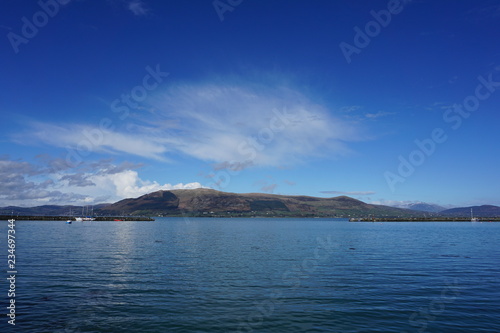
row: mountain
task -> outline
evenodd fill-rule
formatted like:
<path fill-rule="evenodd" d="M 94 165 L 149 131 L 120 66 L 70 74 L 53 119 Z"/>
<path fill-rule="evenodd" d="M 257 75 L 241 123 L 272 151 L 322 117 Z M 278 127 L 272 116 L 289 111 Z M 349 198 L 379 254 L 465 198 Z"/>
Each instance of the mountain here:
<path fill-rule="evenodd" d="M 306 196 L 294 196 L 257 193 L 241 194 L 223 192 L 210 189 L 158 191 L 135 198 L 125 199 L 104 207 L 98 211 L 103 215 L 156 215 L 170 216 L 174 215 L 205 216 L 281 216 L 285 217 L 318 216 L 340 217 L 359 216 L 365 217 L 370 216 L 384 217 L 391 216 L 422 216 L 422 213 L 409 210 L 379 205 L 373 205 L 345 196 L 330 198 L 322 198 Z"/>
<path fill-rule="evenodd" d="M 12 213 L 15 215 L 24 215 L 47 216 L 70 216 L 68 215 L 81 216 L 87 209 L 89 213 L 84 215 L 89 215 L 93 206 L 94 212 L 110 204 L 99 204 L 92 206 L 84 206 L 86 207 L 67 205 L 63 206 L 53 205 L 45 205 L 33 207 L 24 207 L 12 206 L 4 207 L 0 208 L 0 215 L 11 215 Z"/>
<path fill-rule="evenodd" d="M 472 209 L 474 217 L 500 217 L 500 207 L 491 205 L 483 205 L 481 206 L 463 207 L 448 209 L 440 212 L 439 215 L 448 216 L 465 216 L 467 217 L 471 215 L 471 209 Z"/>
<path fill-rule="evenodd" d="M 422 202 L 415 202 L 411 203 L 405 202 L 399 202 L 391 205 L 390 206 L 392 207 L 406 209 L 423 212 L 432 213 L 437 213 L 446 209 L 447 208 L 434 204 L 433 204 Z"/>
<path fill-rule="evenodd" d="M 442 211 L 446 209 L 447 208 L 434 204 L 432 204 L 421 202 L 417 203 L 413 203 L 400 208 L 405 208 L 418 211 L 428 212 L 437 213 Z"/>
<path fill-rule="evenodd" d="M 327 198 L 257 193 L 242 194 L 223 192 L 209 189 L 158 191 L 135 198 L 125 199 L 112 204 L 101 204 L 93 206 L 94 216 L 121 216 L 132 215 L 155 216 L 255 216 L 282 217 L 380 217 L 416 217 L 431 216 L 469 217 L 472 208 L 475 217 L 500 217 L 500 207 L 489 205 L 456 208 L 444 210 L 438 205 L 423 203 L 408 204 L 404 208 L 370 204 L 345 196 Z M 20 207 L 12 206 L 0 208 L 0 215 L 9 216 L 13 211 L 15 215 L 52 216 L 68 216 L 71 211 L 74 216 L 80 216 L 85 207 L 68 205 L 64 206 L 50 205 L 44 205 L 35 207 Z M 91 206 L 88 206 L 89 212 L 83 215 L 89 215 Z"/>

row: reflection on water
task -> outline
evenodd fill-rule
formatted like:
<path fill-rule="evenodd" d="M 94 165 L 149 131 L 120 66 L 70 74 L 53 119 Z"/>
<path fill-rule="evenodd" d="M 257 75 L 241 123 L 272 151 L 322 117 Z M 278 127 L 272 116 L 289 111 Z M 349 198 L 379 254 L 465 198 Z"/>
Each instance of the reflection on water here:
<path fill-rule="evenodd" d="M 499 274 L 500 250 L 497 244 L 500 234 L 500 223 L 352 223 L 323 219 L 190 219 L 161 218 L 154 222 L 86 222 L 69 225 L 61 222 L 20 221 L 17 226 L 18 291 L 16 298 L 18 315 L 16 329 L 25 332 L 360 332 L 457 332 L 500 331 L 500 318 L 496 310 L 500 308 Z M 2 255 L 6 257 L 6 245 L 2 242 Z M 11 331 L 4 321 L 1 327 Z"/>

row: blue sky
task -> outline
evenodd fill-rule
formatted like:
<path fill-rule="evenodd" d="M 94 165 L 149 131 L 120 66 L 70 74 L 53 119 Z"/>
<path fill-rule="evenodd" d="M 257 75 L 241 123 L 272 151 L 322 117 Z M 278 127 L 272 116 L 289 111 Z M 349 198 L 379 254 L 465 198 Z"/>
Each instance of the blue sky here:
<path fill-rule="evenodd" d="M 0 129 L 0 205 L 89 204 L 115 201 L 163 189 L 208 187 L 232 193 L 260 192 L 331 197 L 345 194 L 367 202 L 397 205 L 418 201 L 454 206 L 485 204 L 500 205 L 499 149 L 500 89 L 499 1 L 283 1 L 231 0 L 209 1 L 112 0 L 104 1 L 74 0 L 8 1 L 0 15 L 1 52 Z"/>

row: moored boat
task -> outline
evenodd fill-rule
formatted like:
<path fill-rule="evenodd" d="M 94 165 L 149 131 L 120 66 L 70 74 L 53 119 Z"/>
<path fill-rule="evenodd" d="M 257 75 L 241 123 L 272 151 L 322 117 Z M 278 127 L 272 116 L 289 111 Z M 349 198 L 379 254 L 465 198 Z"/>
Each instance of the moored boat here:
<path fill-rule="evenodd" d="M 479 218 L 474 218 L 473 215 L 473 210 L 471 207 L 471 222 L 478 222 L 479 220 Z"/>

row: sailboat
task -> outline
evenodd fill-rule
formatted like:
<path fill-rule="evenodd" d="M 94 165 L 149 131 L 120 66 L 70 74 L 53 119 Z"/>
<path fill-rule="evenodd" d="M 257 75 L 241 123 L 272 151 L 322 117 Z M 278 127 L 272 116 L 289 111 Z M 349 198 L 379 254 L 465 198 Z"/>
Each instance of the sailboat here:
<path fill-rule="evenodd" d="M 480 220 L 478 218 L 474 218 L 473 215 L 473 210 L 471 207 L 471 222 L 477 222 Z"/>
<path fill-rule="evenodd" d="M 71 220 L 72 214 L 71 207 L 70 210 L 69 214 L 70 218 L 66 221 L 66 224 L 72 224 L 72 218 Z"/>
<path fill-rule="evenodd" d="M 85 217 L 84 211 L 85 207 L 87 210 L 87 216 L 88 214 L 88 206 L 86 206 L 84 207 L 82 207 L 82 217 L 76 217 L 75 220 L 78 221 L 94 221 L 95 219 L 94 217 L 88 216 Z M 93 214 L 93 205 L 92 207 L 92 216 Z"/>
<path fill-rule="evenodd" d="M 7 220 L 9 221 L 8 222 L 12 224 L 13 222 L 14 224 L 15 220 L 13 217 L 13 210 L 11 213 L 12 218 Z"/>
<path fill-rule="evenodd" d="M 82 206 L 82 217 L 75 217 L 75 221 L 83 222 L 81 221 L 83 221 L 84 211 L 84 206 Z"/>

